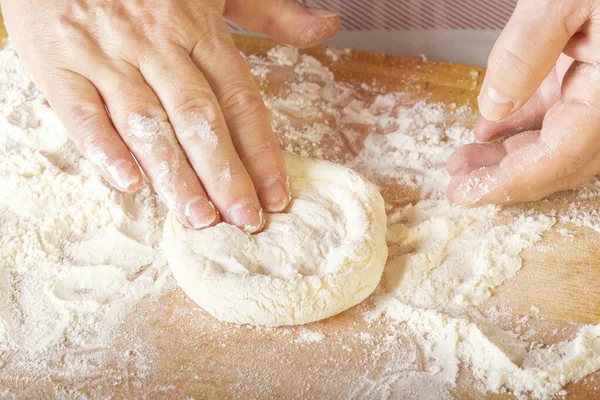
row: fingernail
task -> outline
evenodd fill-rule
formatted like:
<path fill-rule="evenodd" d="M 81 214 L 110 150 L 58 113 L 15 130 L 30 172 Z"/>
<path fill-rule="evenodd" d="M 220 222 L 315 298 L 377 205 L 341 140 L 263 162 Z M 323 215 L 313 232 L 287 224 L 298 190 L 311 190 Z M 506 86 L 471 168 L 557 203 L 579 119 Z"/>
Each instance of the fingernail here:
<path fill-rule="evenodd" d="M 330 10 L 320 9 L 308 7 L 308 11 L 313 15 L 320 18 L 330 18 L 334 17 L 339 16 L 339 14 Z"/>
<path fill-rule="evenodd" d="M 121 189 L 126 190 L 133 186 L 139 181 L 139 176 L 136 169 L 129 160 L 120 160 L 114 164 L 107 167 L 108 171 L 116 185 Z"/>
<path fill-rule="evenodd" d="M 187 218 L 194 229 L 202 229 L 207 227 L 214 223 L 217 217 L 217 212 L 212 202 L 202 198 L 197 198 L 190 201 L 185 209 L 185 213 Z"/>
<path fill-rule="evenodd" d="M 264 223 L 264 220 L 261 209 L 247 202 L 241 202 L 231 207 L 229 211 L 229 217 L 232 223 L 248 233 L 252 233 L 256 232 L 262 228 Z"/>
<path fill-rule="evenodd" d="M 451 200 L 452 205 L 459 206 L 468 206 L 473 205 L 479 201 L 491 191 L 491 187 L 494 182 L 494 177 L 490 174 L 486 172 L 484 175 L 468 177 L 464 182 L 459 185 L 453 193 Z"/>
<path fill-rule="evenodd" d="M 499 121 L 509 116 L 515 104 L 515 102 L 495 90 L 487 84 L 483 89 L 479 97 L 478 96 L 479 110 L 484 118 L 490 121 Z"/>
<path fill-rule="evenodd" d="M 284 181 L 278 176 L 266 180 L 259 188 L 259 193 L 262 203 L 269 212 L 281 212 L 286 208 L 290 200 L 290 195 L 288 183 Z"/>

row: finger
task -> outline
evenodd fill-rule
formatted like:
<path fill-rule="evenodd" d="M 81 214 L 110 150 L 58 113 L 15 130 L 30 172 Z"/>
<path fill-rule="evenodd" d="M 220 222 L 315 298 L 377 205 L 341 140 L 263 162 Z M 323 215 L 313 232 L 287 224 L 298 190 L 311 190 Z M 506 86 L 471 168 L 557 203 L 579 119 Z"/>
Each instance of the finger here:
<path fill-rule="evenodd" d="M 469 176 L 469 174 L 486 167 L 493 167 L 502 161 L 508 154 L 537 140 L 539 136 L 539 132 L 526 132 L 521 134 L 510 137 L 501 144 L 497 143 L 481 144 L 470 144 L 462 147 L 452 154 L 448 161 L 447 166 L 448 171 L 452 178 L 446 190 L 446 195 L 451 203 L 455 205 L 454 194 L 457 189 Z"/>
<path fill-rule="evenodd" d="M 499 164 L 478 169 L 471 173 L 458 184 L 452 195 L 453 203 L 460 205 L 477 205 L 491 203 L 497 204 L 537 200 L 553 193 L 570 187 L 573 176 L 577 174 L 597 152 L 600 147 L 600 139 L 598 133 L 600 129 L 600 110 L 589 103 L 572 100 L 556 104 L 548 113 L 539 139 L 533 143 L 524 141 L 514 148 Z"/>
<path fill-rule="evenodd" d="M 507 154 L 503 144 L 470 144 L 460 148 L 451 155 L 447 162 L 446 169 L 452 177 L 460 172 L 468 174 L 474 170 L 482 167 L 494 165 L 500 162 Z"/>
<path fill-rule="evenodd" d="M 142 65 L 142 72 L 150 85 L 158 95 L 174 127 L 178 138 L 190 162 L 210 197 L 227 221 L 251 233 L 261 230 L 264 221 L 254 185 L 235 149 L 217 100 L 208 83 L 183 49 L 170 49 L 168 60 L 162 55 L 148 55 L 149 61 Z M 223 60 L 223 56 L 215 57 L 209 57 Z M 228 79 L 235 80 L 235 76 L 228 76 Z"/>
<path fill-rule="evenodd" d="M 218 50 L 220 58 L 210 57 L 209 47 L 197 46 L 192 53 L 192 58 L 198 67 L 203 71 L 219 102 L 236 149 L 258 192 L 261 204 L 270 212 L 280 212 L 288 205 L 290 196 L 283 154 L 271 128 L 268 112 L 247 65 L 240 55 L 227 33 L 224 23 L 219 34 L 223 39 Z"/>
<path fill-rule="evenodd" d="M 488 69 L 479 98 L 480 111 L 485 118 L 492 121 L 501 120 L 513 114 L 523 106 L 550 72 L 561 52 L 570 39 L 585 22 L 590 14 L 589 6 L 585 7 L 577 2 L 566 2 L 523 0 L 518 3 L 511 18 L 494 46 L 488 61 Z"/>
<path fill-rule="evenodd" d="M 571 57 L 580 61 L 595 63 L 600 62 L 600 49 L 598 45 L 600 42 L 600 30 L 598 29 L 597 16 L 595 18 L 587 21 L 580 29 L 577 33 L 575 33 L 566 46 L 563 52 Z"/>
<path fill-rule="evenodd" d="M 209 200 L 198 178 L 186 158 L 175 136 L 164 109 L 155 94 L 148 86 L 138 71 L 132 67 L 121 66 L 121 71 L 106 68 L 96 73 L 97 80 L 96 85 L 103 97 L 116 127 L 167 206 L 174 212 L 181 223 L 189 228 L 201 229 L 218 222 L 218 215 L 213 205 Z"/>
<path fill-rule="evenodd" d="M 446 190 L 447 197 L 452 204 L 456 204 L 455 198 L 455 194 L 458 189 L 466 190 L 460 186 L 465 183 L 470 177 L 472 180 L 468 190 L 476 184 L 481 177 L 489 173 L 488 167 L 492 168 L 496 166 L 508 155 L 523 147 L 536 142 L 540 135 L 539 131 L 532 131 L 515 135 L 507 139 L 503 143 L 475 144 L 470 144 L 458 149 L 450 158 L 447 166 L 457 172 L 450 172 L 452 178 Z M 510 201 L 508 194 L 503 193 L 505 200 Z"/>
<path fill-rule="evenodd" d="M 292 0 L 228 0 L 225 4 L 224 16 L 247 30 L 267 35 L 280 43 L 303 47 L 313 46 L 329 39 L 334 36 L 341 26 L 341 18 L 337 13 L 327 10 L 311 8 Z"/>
<path fill-rule="evenodd" d="M 543 82 L 540 87 L 524 106 L 518 112 L 506 119 L 501 121 L 490 121 L 484 118 L 479 118 L 474 127 L 474 132 L 477 139 L 484 142 L 491 141 L 503 136 L 528 131 L 540 129 L 545 115 L 549 108 L 560 100 L 560 83 L 558 78 L 556 69 L 554 69 Z"/>
<path fill-rule="evenodd" d="M 134 191 L 140 188 L 142 181 L 142 175 L 137 164 L 126 145 L 119 136 L 107 114 L 104 103 L 93 84 L 82 76 L 74 72 L 66 70 L 56 70 L 55 74 L 47 76 L 44 80 L 45 93 L 52 107 L 63 123 L 70 136 L 84 157 L 93 164 L 104 178 L 117 188 L 123 191 Z"/>

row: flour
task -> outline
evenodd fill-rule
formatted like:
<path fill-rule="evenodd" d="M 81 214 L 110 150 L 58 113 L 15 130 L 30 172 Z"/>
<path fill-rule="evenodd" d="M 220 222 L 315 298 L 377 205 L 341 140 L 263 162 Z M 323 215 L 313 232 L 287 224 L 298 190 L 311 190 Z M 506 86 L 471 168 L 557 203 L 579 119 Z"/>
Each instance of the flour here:
<path fill-rule="evenodd" d="M 268 57 L 271 62 L 277 65 L 290 66 L 294 65 L 297 63 L 300 56 L 299 50 L 297 48 L 289 46 L 280 46 L 272 48 L 268 52 Z"/>
<path fill-rule="evenodd" d="M 187 133 L 184 133 L 183 138 L 188 139 L 195 137 L 199 138 L 203 143 L 215 150 L 218 145 L 219 141 L 217 136 L 208 122 L 204 117 L 198 114 L 193 114 L 191 120 L 192 126 Z"/>
<path fill-rule="evenodd" d="M 219 180 L 226 183 L 230 183 L 232 180 L 232 174 L 230 165 L 229 160 L 226 160 L 219 177 Z"/>
<path fill-rule="evenodd" d="M 127 118 L 127 123 L 129 130 L 129 134 L 137 138 L 150 138 L 160 133 L 160 128 L 159 123 L 155 120 L 137 113 L 130 113 Z"/>
<path fill-rule="evenodd" d="M 523 249 L 529 247 L 541 239 L 541 234 L 554 226 L 554 219 L 543 215 L 516 218 L 505 225 L 493 225 L 497 209 L 491 206 L 472 210 L 453 208 L 438 200 L 424 200 L 413 206 L 408 206 L 390 219 L 392 223 L 388 235 L 388 242 L 398 243 L 397 247 L 390 250 L 395 254 L 386 265 L 386 278 L 391 292 L 402 302 L 424 309 L 434 308 L 455 311 L 482 304 L 490 295 L 493 288 L 515 275 L 522 265 L 519 255 Z"/>
<path fill-rule="evenodd" d="M 163 219 L 157 217 L 161 209 L 153 192 L 146 186 L 136 194 L 123 194 L 113 189 L 95 173 L 93 167 L 80 156 L 64 130 L 28 77 L 12 49 L 0 50 L 0 151 L 3 155 L 0 172 L 0 307 L 0 360 L 11 359 L 8 369 L 46 376 L 58 354 L 68 348 L 81 352 L 111 346 L 114 336 L 126 314 L 146 295 L 158 295 L 173 284 L 160 249 L 159 231 Z M 64 374 L 93 375 L 102 372 L 102 354 L 98 353 L 99 359 L 87 364 L 79 357 L 66 357 L 60 369 Z M 140 135 L 155 131 L 153 121 L 136 119 L 135 125 L 147 127 L 136 132 Z"/>
<path fill-rule="evenodd" d="M 600 234 L 600 211 L 587 205 L 583 204 L 580 202 L 571 202 L 568 207 L 567 211 L 561 214 L 559 217 L 560 222 L 590 229 Z"/>
<path fill-rule="evenodd" d="M 369 324 L 347 335 L 359 345 L 326 330 L 328 322 L 290 336 L 291 329 L 253 330 L 268 343 L 281 337 L 280 350 L 288 343 L 327 348 L 362 360 L 359 374 L 351 376 L 339 390 L 342 398 L 451 398 L 462 368 L 470 371 L 479 390 L 547 398 L 564 394 L 563 386 L 600 368 L 599 327 L 595 326 L 548 328 L 548 334 L 557 338 L 549 344 L 539 338 L 540 329 L 530 327 L 535 321 L 514 318 L 512 312 L 485 306 L 494 289 L 517 274 L 522 265 L 520 251 L 540 245 L 542 236 L 553 229 L 571 236 L 570 225 L 582 227 L 594 235 L 600 225 L 599 215 L 584 202 L 600 196 L 599 180 L 578 190 L 574 203 L 555 213 L 512 213 L 494 206 L 472 209 L 449 208 L 443 194 L 449 179 L 443 166 L 454 148 L 472 141 L 472 109 L 411 100 L 411 93 L 390 93 L 367 84 L 358 87 L 338 81 L 318 60 L 288 47 L 277 47 L 265 57 L 245 56 L 258 80 L 282 79 L 282 92 L 263 92 L 281 147 L 297 154 L 327 159 L 356 169 L 380 186 L 388 209 L 390 258 L 384 272 L 385 285 L 371 301 L 347 312 L 362 313 Z M 0 366 L 3 376 L 30 376 L 53 384 L 47 387 L 58 397 L 85 396 L 76 389 L 65 391 L 56 383 L 106 375 L 107 360 L 127 315 L 146 299 L 158 297 L 174 285 L 161 250 L 161 228 L 167 211 L 148 185 L 133 195 L 114 191 L 80 155 L 23 68 L 12 47 L 0 51 L 0 224 Z M 233 378 L 230 389 L 268 395 L 290 371 L 287 364 L 275 365 L 262 350 L 258 361 L 246 356 L 248 368 Z M 136 378 L 138 385 L 152 375 L 153 343 L 136 340 L 118 359 L 125 367 L 110 385 Z M 326 377 L 345 366 L 343 357 L 334 362 L 318 357 L 311 361 L 311 374 L 296 393 L 308 392 L 314 372 Z M 245 328 L 225 327 L 206 317 L 196 317 L 207 335 L 222 338 L 226 350 L 227 333 L 242 335 Z M 155 121 L 132 115 L 134 139 L 153 137 L 161 128 Z M 194 316 L 192 308 L 175 308 L 169 322 L 172 329 L 191 330 L 185 323 Z M 186 349 L 200 339 L 180 333 Z M 157 385 L 162 394 L 178 393 L 171 384 Z M 165 176 L 178 165 L 163 162 L 162 171 Z M 0 388 L 0 397 L 11 397 L 10 390 Z M 380 93 L 372 102 L 363 93 Z M 290 354 L 275 361 L 286 363 Z M 338 53 L 328 55 L 336 63 Z"/>
<path fill-rule="evenodd" d="M 333 62 L 339 62 L 352 53 L 352 50 L 348 48 L 334 48 L 330 47 L 326 49 L 325 53 L 328 58 Z"/>
<path fill-rule="evenodd" d="M 299 333 L 299 335 L 295 342 L 300 344 L 304 344 L 320 342 L 325 339 L 325 335 L 323 333 L 319 332 L 313 331 L 303 328 Z"/>

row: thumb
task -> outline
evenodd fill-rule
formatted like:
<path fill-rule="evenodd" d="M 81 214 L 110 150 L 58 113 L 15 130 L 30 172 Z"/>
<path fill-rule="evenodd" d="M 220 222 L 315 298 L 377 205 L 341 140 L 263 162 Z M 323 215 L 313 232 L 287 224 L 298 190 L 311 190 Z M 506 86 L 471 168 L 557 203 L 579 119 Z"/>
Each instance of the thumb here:
<path fill-rule="evenodd" d="M 587 20 L 592 8 L 583 8 L 581 2 L 544 0 L 521 0 L 493 48 L 488 61 L 488 69 L 479 98 L 479 109 L 484 118 L 493 121 L 497 121 L 507 118 L 521 108 L 549 74 L 562 51 L 571 38 Z"/>
<path fill-rule="evenodd" d="M 223 16 L 245 29 L 258 33 L 262 33 L 283 44 L 305 47 L 316 45 L 334 36 L 341 26 L 341 18 L 337 13 L 327 10 L 311 8 L 298 3 L 294 0 L 226 0 Z"/>

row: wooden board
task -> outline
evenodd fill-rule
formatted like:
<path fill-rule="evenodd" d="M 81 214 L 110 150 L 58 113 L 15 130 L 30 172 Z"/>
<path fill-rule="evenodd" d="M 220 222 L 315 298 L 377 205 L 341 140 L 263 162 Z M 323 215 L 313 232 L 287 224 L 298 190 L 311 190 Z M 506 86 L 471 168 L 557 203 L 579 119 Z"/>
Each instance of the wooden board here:
<path fill-rule="evenodd" d="M 59 388 L 68 392 L 88 394 L 95 398 L 112 395 L 118 397 L 186 398 L 337 398 L 367 378 L 375 385 L 389 378 L 387 366 L 413 343 L 409 333 L 398 330 L 390 332 L 386 323 L 366 325 L 360 313 L 368 302 L 331 319 L 308 326 L 311 330 L 322 332 L 326 339 L 313 343 L 297 343 L 298 333 L 305 328 L 267 329 L 243 327 L 217 323 L 177 290 L 167 293 L 158 301 L 143 301 L 127 320 L 114 348 L 108 350 L 111 361 L 102 375 L 73 382 L 65 378 L 16 376 L 3 373 L 0 377 L 0 387 L 7 387 L 26 398 L 45 397 Z M 490 301 L 494 304 L 512 309 L 517 315 L 529 315 L 544 319 L 545 329 L 535 337 L 541 339 L 552 329 L 573 328 L 573 323 L 600 323 L 600 236 L 585 230 L 571 227 L 576 234 L 573 240 L 553 232 L 546 234 L 542 244 L 552 246 L 552 251 L 544 251 L 542 245 L 523 251 L 524 267 L 516 277 L 499 288 Z M 332 69 L 338 80 L 354 83 L 374 83 L 391 91 L 402 91 L 407 85 L 418 86 L 417 95 L 432 101 L 476 107 L 476 96 L 485 71 L 481 68 L 416 60 L 364 52 L 353 52 L 341 62 L 333 62 L 325 56 L 325 47 L 305 50 Z M 570 399 L 600 396 L 594 382 L 600 373 L 567 387 Z M 234 39 L 241 50 L 249 54 L 264 54 L 274 43 L 267 40 L 239 36 Z M 573 194 L 560 194 L 549 201 L 512 207 L 524 210 L 534 208 L 540 210 L 563 209 L 569 202 Z M 474 388 L 468 373 L 464 371 L 453 394 L 458 398 L 483 398 Z M 418 352 L 403 368 L 418 371 L 424 362 Z M 358 337 L 361 332 L 372 334 L 372 340 L 366 342 Z M 540 314 L 532 314 L 531 305 L 540 307 Z M 506 395 L 489 395 L 485 398 L 510 398 Z M 388 338 L 391 334 L 396 339 L 390 344 Z M 6 31 L 0 26 L 0 38 Z"/>

